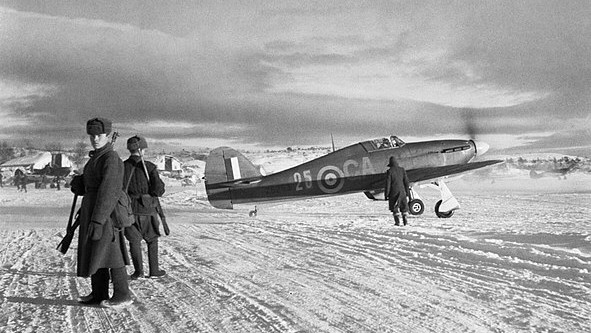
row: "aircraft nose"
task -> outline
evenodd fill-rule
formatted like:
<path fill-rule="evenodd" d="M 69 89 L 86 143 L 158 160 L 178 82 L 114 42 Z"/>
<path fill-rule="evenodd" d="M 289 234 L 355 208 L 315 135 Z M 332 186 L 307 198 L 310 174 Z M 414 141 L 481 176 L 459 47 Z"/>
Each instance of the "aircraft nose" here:
<path fill-rule="evenodd" d="M 480 156 L 484 154 L 489 150 L 490 146 L 485 142 L 476 140 L 472 140 L 473 144 L 474 143 L 476 154 L 478 156 Z"/>

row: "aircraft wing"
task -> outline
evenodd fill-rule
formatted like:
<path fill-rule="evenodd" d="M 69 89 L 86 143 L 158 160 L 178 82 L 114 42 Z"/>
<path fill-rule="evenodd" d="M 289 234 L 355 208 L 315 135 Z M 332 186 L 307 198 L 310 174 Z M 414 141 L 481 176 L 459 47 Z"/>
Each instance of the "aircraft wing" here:
<path fill-rule="evenodd" d="M 503 162 L 502 160 L 486 160 L 488 161 L 483 161 L 464 164 L 460 164 L 445 166 L 437 167 L 423 168 L 411 169 L 407 170 L 407 174 L 410 182 L 418 182 L 430 180 L 452 175 L 458 174 L 464 172 L 478 169 L 484 167 L 496 164 Z"/>

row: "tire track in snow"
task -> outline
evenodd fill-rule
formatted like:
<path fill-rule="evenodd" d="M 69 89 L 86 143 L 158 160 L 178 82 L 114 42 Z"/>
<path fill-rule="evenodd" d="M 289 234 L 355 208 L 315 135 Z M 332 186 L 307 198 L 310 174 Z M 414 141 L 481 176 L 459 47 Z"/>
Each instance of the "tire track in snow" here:
<path fill-rule="evenodd" d="M 402 306 L 391 301 L 388 297 L 398 295 L 407 296 L 412 294 L 404 291 L 415 283 L 399 271 L 393 263 L 398 260 L 398 266 L 402 266 L 403 261 L 395 258 L 400 257 L 396 248 L 384 252 L 368 249 L 367 244 L 351 244 L 350 240 L 342 241 L 329 236 L 329 230 L 319 230 L 316 226 L 313 230 L 282 230 L 276 235 L 280 238 L 288 238 L 292 244 L 295 238 L 306 244 L 316 244 L 318 255 L 313 255 L 300 265 L 299 273 L 303 272 L 318 284 L 317 288 L 326 289 L 319 294 L 330 295 L 331 299 L 324 299 L 323 303 L 340 302 L 347 304 L 343 311 L 347 312 L 351 318 L 358 318 L 354 323 L 347 323 L 346 330 L 357 330 L 368 331 L 367 327 L 359 326 L 359 322 L 363 322 L 363 318 L 374 318 L 379 322 L 379 315 L 375 314 L 375 307 L 369 307 L 361 301 L 367 298 L 368 294 L 375 296 L 384 308 L 393 307 L 395 311 L 402 311 L 406 316 L 413 315 L 417 316 L 416 322 L 401 321 L 407 325 L 405 329 L 426 329 L 424 324 L 419 323 L 427 313 L 432 312 L 429 300 L 434 297 L 446 297 L 444 295 L 412 297 L 412 305 Z M 346 256 L 357 256 L 369 261 L 371 267 L 379 267 L 385 270 L 384 276 L 377 277 L 374 283 L 362 278 L 368 264 L 364 262 L 357 265 L 343 267 L 341 261 L 351 260 Z M 330 304 L 329 309 L 340 308 L 339 304 Z M 362 302 L 352 304 L 350 299 L 358 299 Z M 310 246 L 306 246 L 308 252 L 315 252 Z M 433 332 L 441 329 L 439 327 L 432 327 Z M 470 316 L 461 321 L 470 322 Z M 468 306 L 464 314 L 471 313 Z M 388 313 L 383 313 L 384 316 L 393 317 Z M 274 228 L 267 225 L 263 228 Z M 458 330 L 461 324 L 454 329 Z M 414 307 L 420 310 L 414 311 Z M 395 321 L 389 323 L 395 325 Z M 369 330 L 379 329 L 375 327 Z M 297 252 L 292 255 L 297 256 Z M 442 302 L 436 300 L 432 302 Z"/>
<path fill-rule="evenodd" d="M 23 231 L 16 230 L 2 236 L 12 240 L 6 245 L 11 248 L 6 250 L 3 257 L 2 280 L 0 287 L 2 298 L 2 308 L 3 318 L 0 325 L 1 331 L 12 332 L 19 332 L 29 330 L 44 330 L 48 327 L 61 331 L 64 327 L 64 322 L 60 319 L 66 317 L 67 310 L 62 306 L 64 290 L 61 276 L 66 274 L 46 268 L 45 263 L 49 264 L 49 267 L 60 267 L 59 259 L 51 256 L 49 249 L 50 247 L 45 241 L 47 234 L 43 231 Z M 7 325 L 3 328 L 4 320 Z"/>
<path fill-rule="evenodd" d="M 503 307 L 493 314 L 502 320 L 491 323 L 492 327 L 501 327 L 523 314 L 531 316 L 531 308 L 539 307 L 542 313 L 547 313 L 554 324 L 562 320 L 564 316 L 555 316 L 555 312 L 571 313 L 572 322 L 586 321 L 584 316 L 589 314 L 589 283 L 580 288 L 580 282 L 584 278 L 586 270 L 578 271 L 583 267 L 588 266 L 588 262 L 578 263 L 579 258 L 572 259 L 556 258 L 551 262 L 558 264 L 558 268 L 548 268 L 548 256 L 532 256 L 526 246 L 521 249 L 523 259 L 514 260 L 511 254 L 518 251 L 468 241 L 449 239 L 408 231 L 384 233 L 377 236 L 373 230 L 365 232 L 357 229 L 350 232 L 315 226 L 301 230 L 288 230 L 284 227 L 275 227 L 282 233 L 287 233 L 290 240 L 299 239 L 302 244 L 321 243 L 325 247 L 337 249 L 336 258 L 347 253 L 397 266 L 412 272 L 413 276 L 423 279 L 428 278 L 428 282 L 439 288 L 458 291 L 467 296 L 474 298 L 474 302 L 488 304 L 499 302 Z M 564 264 L 573 276 L 573 283 L 550 277 L 551 282 L 559 286 L 539 286 L 536 281 L 555 275 L 564 277 Z M 575 290 L 570 293 L 579 296 L 565 299 L 563 292 L 553 290 L 567 289 L 579 286 L 579 291 Z M 516 270 L 527 270 L 517 282 L 506 277 Z M 457 310 L 467 314 L 474 314 L 473 306 L 469 301 L 465 308 Z M 490 311 L 481 306 L 483 313 L 478 316 L 482 319 L 491 317 Z M 490 265 L 485 262 L 492 257 L 498 257 L 497 262 Z M 499 293 L 499 288 L 509 288 L 508 293 Z M 580 310 L 574 311 L 570 303 Z M 388 247 L 388 243 L 397 245 Z M 322 260 L 314 257 L 314 261 Z"/>
<path fill-rule="evenodd" d="M 269 304 L 255 292 L 243 287 L 243 283 L 237 283 L 236 277 L 229 272 L 218 270 L 211 262 L 207 262 L 197 255 L 193 255 L 186 249 L 196 245 L 201 241 L 197 240 L 192 244 L 176 243 L 179 245 L 169 248 L 169 253 L 181 268 L 189 273 L 199 272 L 201 289 L 200 294 L 205 295 L 215 295 L 215 298 L 208 300 L 210 306 L 219 308 L 225 318 L 233 318 L 235 329 L 239 331 L 252 331 L 252 325 L 240 326 L 240 319 L 247 319 L 258 329 L 271 332 L 281 332 L 290 331 L 290 323 L 280 314 L 276 312 L 273 305 Z"/>
<path fill-rule="evenodd" d="M 170 274 L 164 278 L 131 283 L 137 302 L 124 312 L 74 305 L 78 291 L 89 290 L 88 280 L 75 277 L 74 262 L 56 253 L 53 247 L 59 240 L 45 228 L 0 230 L 3 242 L 0 246 L 2 264 L 0 282 L 0 332 L 20 332 L 30 328 L 77 332 L 108 329 L 109 325 L 97 323 L 108 316 L 116 331 L 176 332 L 191 331 L 215 332 L 290 331 L 328 332 L 409 332 L 474 332 L 527 331 L 587 332 L 591 326 L 591 286 L 588 278 L 590 235 L 584 230 L 590 211 L 583 204 L 591 195 L 574 197 L 567 203 L 560 203 L 563 196 L 549 195 L 548 205 L 535 205 L 537 197 L 501 196 L 477 196 L 462 201 L 467 205 L 482 206 L 481 210 L 465 209 L 448 221 L 427 216 L 412 219 L 410 228 L 393 228 L 389 214 L 375 213 L 376 209 L 349 198 L 335 198 L 322 204 L 329 212 L 325 213 L 312 200 L 304 205 L 289 205 L 271 214 L 261 210 L 256 220 L 246 218 L 244 212 L 176 211 L 171 236 L 161 238 L 161 264 Z M 54 266 L 67 275 L 54 274 Z"/>
<path fill-rule="evenodd" d="M 199 238 L 194 242 L 184 236 L 177 240 L 173 236 L 160 240 L 161 266 L 168 271 L 168 275 L 158 279 L 141 279 L 131 282 L 131 288 L 135 294 L 137 313 L 132 313 L 139 322 L 145 322 L 145 326 L 158 330 L 176 332 L 191 331 L 214 332 L 222 331 L 251 332 L 255 327 L 262 328 L 262 331 L 277 332 L 289 331 L 285 325 L 281 325 L 282 321 L 260 301 L 224 278 L 223 273 L 207 267 L 211 264 L 190 253 L 192 248 L 200 242 Z M 187 229 L 183 226 L 175 226 L 174 232 L 187 236 Z"/>

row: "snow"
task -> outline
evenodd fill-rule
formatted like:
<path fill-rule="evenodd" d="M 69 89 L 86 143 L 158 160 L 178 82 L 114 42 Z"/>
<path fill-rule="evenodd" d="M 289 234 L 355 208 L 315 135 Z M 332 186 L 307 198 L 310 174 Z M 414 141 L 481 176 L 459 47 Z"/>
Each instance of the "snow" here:
<path fill-rule="evenodd" d="M 73 196 L 68 190 L 30 189 L 28 193 L 17 192 L 14 187 L 0 188 L 0 332 L 591 332 L 591 213 L 591 174 L 571 173 L 565 181 L 552 178 L 531 179 L 525 173 L 507 172 L 478 177 L 468 176 L 447 184 L 462 206 L 451 219 L 438 219 L 432 211 L 439 194 L 431 189 L 418 189 L 427 207 L 424 215 L 411 218 L 409 227 L 394 227 L 385 202 L 373 202 L 358 194 L 257 206 L 259 211 L 257 218 L 248 218 L 249 204 L 230 211 L 213 209 L 207 202 L 202 182 L 195 187 L 182 187 L 177 180 L 167 180 L 167 192 L 162 201 L 172 233 L 160 241 L 161 265 L 169 274 L 161 279 L 140 279 L 130 283 L 135 303 L 128 308 L 119 311 L 77 304 L 76 298 L 90 291 L 89 279 L 75 277 L 76 242 L 65 256 L 54 250 L 64 232 Z M 299 161 L 291 160 L 274 164 L 277 171 Z M 271 163 L 276 159 L 260 157 L 258 164 Z"/>

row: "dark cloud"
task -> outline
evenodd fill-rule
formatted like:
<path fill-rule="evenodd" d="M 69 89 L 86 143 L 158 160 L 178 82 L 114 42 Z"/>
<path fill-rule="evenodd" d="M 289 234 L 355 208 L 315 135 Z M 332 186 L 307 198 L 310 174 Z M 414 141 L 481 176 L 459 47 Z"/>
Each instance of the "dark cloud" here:
<path fill-rule="evenodd" d="M 102 115 L 113 118 L 125 132 L 141 131 L 160 140 L 206 138 L 237 139 L 242 142 L 284 146 L 326 143 L 331 134 L 345 142 L 388 134 L 404 136 L 463 135 L 469 132 L 465 113 L 472 114 L 473 127 L 481 134 L 523 134 L 555 131 L 561 145 L 581 144 L 587 137 L 575 136 L 568 122 L 584 119 L 591 109 L 591 28 L 589 6 L 586 2 L 515 3 L 511 1 L 465 6 L 455 2 L 449 5 L 382 2 L 378 7 L 366 3 L 354 6 L 335 4 L 318 7 L 291 5 L 250 10 L 242 22 L 215 22 L 221 14 L 198 10 L 213 3 L 197 5 L 150 5 L 133 15 L 129 3 L 113 7 L 96 5 L 88 8 L 72 1 L 56 8 L 28 2 L 10 4 L 19 11 L 0 12 L 8 20 L 0 40 L 0 79 L 27 85 L 49 87 L 47 91 L 10 102 L 8 97 L 3 100 L 4 114 L 26 120 L 26 124 L 0 128 L 4 136 L 75 138 L 84 137 L 84 123 L 91 116 Z M 309 74 L 305 70 L 320 68 L 338 78 L 352 68 L 369 64 L 383 64 L 383 71 L 355 72 L 351 87 L 362 89 L 360 84 L 388 78 L 390 68 L 403 68 L 409 77 L 421 77 L 425 82 L 450 86 L 460 92 L 469 88 L 493 91 L 490 95 L 531 93 L 536 96 L 505 107 L 467 108 L 420 99 L 352 97 L 321 91 L 274 90 L 278 82 L 288 85 L 296 81 L 293 72 L 301 69 L 299 80 Z M 369 15 L 362 24 L 349 19 L 347 25 L 314 35 L 306 22 L 316 27 L 348 20 L 356 11 Z M 177 22 L 167 24 L 163 18 L 150 22 L 162 8 L 162 17 Z M 170 123 L 171 127 L 154 128 L 160 122 Z M 227 15 L 241 18 L 239 8 Z M 258 30 L 280 26 L 279 32 Z M 192 25 L 189 15 L 201 14 Z M 538 137 L 540 144 L 550 142 Z"/>
<path fill-rule="evenodd" d="M 576 100 L 582 94 L 588 94 L 591 86 L 591 65 L 588 60 L 591 55 L 591 3 L 584 1 L 575 1 L 566 3 L 558 1 L 528 1 L 524 2 L 502 1 L 495 1 L 482 6 L 475 7 L 463 18 L 461 36 L 455 40 L 454 51 L 450 56 L 450 61 L 460 59 L 472 65 L 483 80 L 518 89 L 534 89 L 555 92 L 569 100 Z M 571 113 L 570 108 L 565 108 L 564 113 Z"/>

